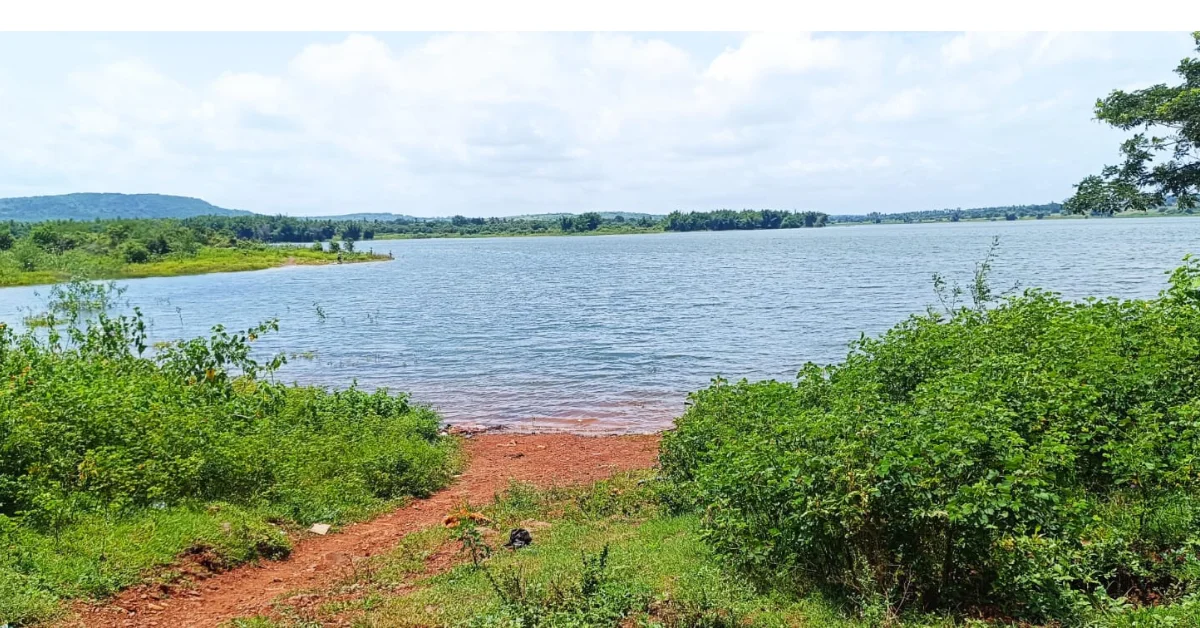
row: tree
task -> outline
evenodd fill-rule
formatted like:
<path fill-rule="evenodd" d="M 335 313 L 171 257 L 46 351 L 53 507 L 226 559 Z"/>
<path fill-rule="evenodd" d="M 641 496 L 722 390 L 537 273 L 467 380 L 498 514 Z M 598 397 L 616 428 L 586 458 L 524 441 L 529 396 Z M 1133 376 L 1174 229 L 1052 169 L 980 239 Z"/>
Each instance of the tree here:
<path fill-rule="evenodd" d="M 593 212 L 586 212 L 579 215 L 575 222 L 575 228 L 580 231 L 593 231 L 599 228 L 602 222 L 602 218 L 599 213 Z"/>
<path fill-rule="evenodd" d="M 121 254 L 125 261 L 132 264 L 140 264 L 148 262 L 151 256 L 150 252 L 144 243 L 139 241 L 133 240 L 123 244 L 121 248 Z"/>
<path fill-rule="evenodd" d="M 362 228 L 356 223 L 349 223 L 344 228 L 341 235 L 343 239 L 348 241 L 361 239 L 362 233 Z"/>
<path fill-rule="evenodd" d="M 1087 176 L 1076 187 L 1076 194 L 1065 203 L 1065 210 L 1074 213 L 1097 213 L 1106 215 L 1127 210 L 1145 210 L 1166 204 L 1168 197 L 1173 197 L 1181 210 L 1195 208 L 1200 184 L 1200 58 L 1184 58 L 1175 70 L 1185 81 L 1176 87 L 1160 84 L 1144 89 L 1128 92 L 1117 90 L 1096 102 L 1095 111 L 1098 120 L 1126 131 L 1141 130 L 1121 145 L 1124 163 L 1118 166 L 1105 166 L 1100 175 Z M 1200 30 L 1191 34 L 1200 53 Z M 1159 128 L 1168 130 L 1164 137 L 1150 133 Z"/>
<path fill-rule="evenodd" d="M 15 240 L 10 230 L 7 226 L 0 226 L 0 251 L 4 251 L 10 249 L 13 245 Z"/>

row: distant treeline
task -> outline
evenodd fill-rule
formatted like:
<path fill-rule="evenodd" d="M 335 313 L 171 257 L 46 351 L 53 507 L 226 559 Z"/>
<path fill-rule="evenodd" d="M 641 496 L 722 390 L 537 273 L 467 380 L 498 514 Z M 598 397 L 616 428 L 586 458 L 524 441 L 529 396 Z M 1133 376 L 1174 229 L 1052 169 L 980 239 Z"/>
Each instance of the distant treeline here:
<path fill-rule="evenodd" d="M 597 233 L 629 233 L 777 229 L 821 227 L 831 224 L 950 222 L 965 220 L 999 220 L 1038 219 L 1063 213 L 1063 205 L 1053 202 L 1047 204 L 932 210 L 892 213 L 873 212 L 861 215 L 828 215 L 822 212 L 761 209 L 698 211 L 674 211 L 665 216 L 591 212 L 579 214 L 550 214 L 537 216 L 480 218 L 459 216 L 429 219 L 390 215 L 391 219 L 363 219 L 309 218 L 252 214 L 236 215 L 206 215 L 181 218 L 27 222 L 0 222 L 0 251 L 12 245 L 15 239 L 37 232 L 34 239 L 42 248 L 59 252 L 86 245 L 105 248 L 145 246 L 154 256 L 201 246 L 235 246 L 244 241 L 272 243 L 308 243 L 334 240 L 359 241 L 393 237 L 416 238 Z M 1169 204 L 1163 211 L 1172 212 L 1175 208 Z"/>
<path fill-rule="evenodd" d="M 873 212 L 863 215 L 835 215 L 830 218 L 831 223 L 906 223 L 929 222 L 957 222 L 961 220 L 1017 220 L 1021 218 L 1041 219 L 1049 215 L 1062 213 L 1061 203 L 1052 202 L 1040 205 L 1019 205 L 962 209 L 962 208 L 890 213 Z"/>
<path fill-rule="evenodd" d="M 657 221 L 647 219 L 629 220 L 619 215 L 612 218 L 604 218 L 598 213 L 590 212 L 573 216 L 563 216 L 553 219 L 501 218 L 473 218 L 454 216 L 448 219 L 422 220 L 401 219 L 385 220 L 354 220 L 310 219 L 279 216 L 226 217 L 222 216 L 209 216 L 185 219 L 183 223 L 245 239 L 254 239 L 266 242 L 303 242 L 322 241 L 338 238 L 350 240 L 368 240 L 385 237 L 412 237 L 416 238 L 503 235 L 528 235 L 591 232 L 637 232 L 657 229 Z"/>
<path fill-rule="evenodd" d="M 672 212 L 663 220 L 663 228 L 667 231 L 705 231 L 774 229 L 824 227 L 829 217 L 825 213 L 807 211 L 803 212 L 763 209 L 765 210 L 720 210 L 708 212 Z"/>

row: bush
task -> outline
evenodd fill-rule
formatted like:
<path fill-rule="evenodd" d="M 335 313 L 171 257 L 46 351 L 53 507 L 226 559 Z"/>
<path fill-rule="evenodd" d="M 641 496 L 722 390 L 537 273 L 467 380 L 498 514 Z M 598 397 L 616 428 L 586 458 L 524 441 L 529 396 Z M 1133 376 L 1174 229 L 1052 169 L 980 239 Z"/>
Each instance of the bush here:
<path fill-rule="evenodd" d="M 279 554 L 278 531 L 263 520 L 305 525 L 317 521 L 336 523 L 364 516 L 397 498 L 427 494 L 447 482 L 452 471 L 453 442 L 439 435 L 439 418 L 433 411 L 382 390 L 370 393 L 355 389 L 336 391 L 279 384 L 271 378 L 283 357 L 261 363 L 252 358 L 251 343 L 276 327 L 273 322 L 236 334 L 216 326 L 210 336 L 149 350 L 141 315 L 109 316 L 113 293 L 102 285 L 81 283 L 56 289 L 49 313 L 29 320 L 41 330 L 18 333 L 0 322 L 0 591 L 21 586 L 26 605 L 38 609 L 48 594 L 77 595 L 78 578 L 50 578 L 38 565 L 50 561 L 16 559 L 81 526 L 109 527 L 158 513 L 206 512 L 209 504 L 227 503 L 246 513 L 246 533 L 223 553 L 231 562 Z M 82 543 L 100 568 L 121 574 L 81 593 L 100 593 L 135 580 L 137 571 L 118 564 L 94 543 Z M 167 561 L 193 541 L 184 532 L 172 541 L 159 543 Z M 192 531 L 200 526 L 180 523 L 177 527 Z M 167 534 L 170 526 L 162 525 L 153 534 Z"/>
<path fill-rule="evenodd" d="M 1129 605 L 1183 599 L 1200 581 L 1200 263 L 1188 258 L 1158 299 L 1065 301 L 1053 293 L 1031 290 L 991 307 L 956 308 L 912 317 L 877 338 L 861 338 L 844 362 L 826 367 L 807 364 L 794 383 L 721 381 L 691 396 L 689 408 L 662 442 L 661 461 L 675 507 L 705 509 L 705 536 L 714 548 L 751 572 L 768 577 L 786 576 L 834 590 L 864 607 L 884 599 L 893 607 L 915 605 L 927 609 L 993 609 L 1017 618 L 1071 620 Z"/>
<path fill-rule="evenodd" d="M 128 263 L 137 264 L 149 262 L 151 254 L 146 245 L 138 241 L 130 241 L 123 244 L 120 248 L 122 258 Z"/>

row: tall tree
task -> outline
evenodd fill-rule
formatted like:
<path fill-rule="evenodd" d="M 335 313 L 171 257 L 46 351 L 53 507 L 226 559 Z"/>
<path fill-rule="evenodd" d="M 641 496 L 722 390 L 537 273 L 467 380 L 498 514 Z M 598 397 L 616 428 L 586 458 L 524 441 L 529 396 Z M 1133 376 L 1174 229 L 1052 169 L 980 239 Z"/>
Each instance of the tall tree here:
<path fill-rule="evenodd" d="M 1117 90 L 1096 103 L 1095 112 L 1098 120 L 1126 131 L 1140 129 L 1120 146 L 1124 164 L 1106 166 L 1100 175 L 1089 175 L 1077 185 L 1075 195 L 1065 203 L 1065 209 L 1074 213 L 1095 212 L 1105 214 L 1128 210 L 1144 210 L 1164 205 L 1172 196 L 1182 209 L 1195 208 L 1200 189 L 1200 59 L 1184 58 L 1175 70 L 1183 79 L 1183 84 L 1175 86 L 1160 84 L 1144 89 L 1129 92 Z M 1191 34 L 1200 53 L 1200 30 Z M 1166 132 L 1161 136 L 1157 134 L 1161 128 Z"/>

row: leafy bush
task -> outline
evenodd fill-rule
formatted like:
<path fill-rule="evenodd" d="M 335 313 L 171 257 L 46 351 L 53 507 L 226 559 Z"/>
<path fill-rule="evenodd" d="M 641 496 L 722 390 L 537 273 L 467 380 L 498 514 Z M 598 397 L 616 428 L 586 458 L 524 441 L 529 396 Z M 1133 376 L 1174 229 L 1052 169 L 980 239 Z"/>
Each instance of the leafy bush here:
<path fill-rule="evenodd" d="M 137 241 L 124 242 L 120 249 L 122 257 L 127 263 L 140 264 L 150 261 L 151 253 L 144 243 Z"/>
<path fill-rule="evenodd" d="M 1052 293 L 1032 289 L 988 307 L 959 307 L 912 317 L 881 336 L 857 341 L 844 362 L 826 367 L 806 364 L 794 383 L 717 381 L 690 397 L 690 406 L 661 444 L 661 461 L 675 507 L 705 509 L 705 538 L 718 551 L 755 574 L 790 577 L 835 590 L 864 609 L 882 601 L 893 608 L 973 609 L 1033 620 L 1074 620 L 1135 606 L 1186 598 L 1200 583 L 1200 265 L 1187 258 L 1158 299 L 1067 301 Z"/>
<path fill-rule="evenodd" d="M 59 541 L 75 528 L 105 521 L 137 520 L 148 513 L 196 510 L 207 513 L 207 504 L 223 502 L 253 511 L 250 526 L 266 526 L 263 519 L 300 524 L 343 521 L 370 513 L 393 499 L 429 493 L 446 482 L 452 470 L 453 443 L 439 435 L 439 416 L 402 395 L 282 385 L 271 378 L 283 357 L 261 363 L 253 357 L 250 344 L 276 327 L 273 321 L 238 334 L 216 326 L 210 336 L 149 349 L 140 312 L 125 317 L 107 314 L 115 293 L 104 285 L 80 283 L 55 290 L 49 313 L 31 319 L 38 327 L 20 334 L 0 322 L 0 573 L 0 591 L 20 580 L 31 605 L 41 604 L 45 591 L 73 595 L 81 592 L 41 571 L 38 560 L 17 559 L 48 539 Z M 237 543 L 250 553 L 228 554 L 234 562 L 278 552 L 269 526 Z M 120 569 L 120 578 L 81 593 L 104 593 L 137 577 Z M 175 539 L 174 554 L 192 541 L 184 535 Z"/>

